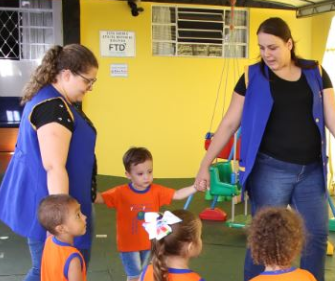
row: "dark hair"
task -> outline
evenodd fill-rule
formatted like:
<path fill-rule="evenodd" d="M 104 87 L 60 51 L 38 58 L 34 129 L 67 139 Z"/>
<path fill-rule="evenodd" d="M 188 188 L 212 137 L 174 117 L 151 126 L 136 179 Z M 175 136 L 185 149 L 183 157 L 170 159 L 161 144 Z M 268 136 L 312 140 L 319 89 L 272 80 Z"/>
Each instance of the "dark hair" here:
<path fill-rule="evenodd" d="M 38 210 L 38 219 L 41 225 L 48 231 L 52 234 L 57 235 L 56 229 L 55 231 L 56 226 L 63 224 L 65 222 L 67 215 L 69 211 L 69 206 L 78 202 L 69 195 L 65 194 L 56 194 L 54 195 L 50 195 L 43 199 L 40 203 Z"/>
<path fill-rule="evenodd" d="M 135 166 L 148 160 L 153 160 L 152 155 L 149 150 L 143 147 L 132 147 L 124 154 L 123 159 L 123 163 L 126 171 L 129 172 L 130 172 L 131 168 L 132 165 L 136 165 Z"/>
<path fill-rule="evenodd" d="M 40 89 L 48 84 L 56 82 L 56 77 L 62 70 L 67 69 L 75 74 L 82 73 L 86 73 L 93 67 L 98 69 L 98 61 L 92 52 L 84 46 L 79 44 L 71 44 L 63 47 L 56 45 L 49 49 L 43 57 L 41 65 L 38 66 L 25 86 L 23 90 L 23 97 L 21 103 L 23 104 L 32 99 L 32 98 Z"/>
<path fill-rule="evenodd" d="M 303 221 L 301 217 L 295 211 L 280 207 L 265 207 L 257 212 L 248 231 L 248 245 L 250 248 L 253 260 L 256 264 L 269 265 L 275 265 L 283 267 L 289 266 L 295 257 L 300 253 L 305 241 L 305 235 Z"/>
<path fill-rule="evenodd" d="M 297 66 L 303 68 L 313 68 L 317 66 L 319 64 L 315 61 L 310 63 L 306 65 L 307 64 L 302 64 L 300 58 L 296 55 L 295 50 L 295 42 L 293 39 L 290 28 L 286 22 L 280 18 L 276 17 L 272 17 L 262 22 L 258 29 L 256 34 L 263 33 L 270 34 L 280 38 L 286 43 L 290 39 L 292 40 L 291 59 L 294 63 Z M 263 60 L 264 59 L 261 59 L 262 67 L 263 70 L 264 68 L 265 64 Z"/>
<path fill-rule="evenodd" d="M 171 212 L 182 220 L 182 222 L 171 225 L 172 232 L 165 237 L 159 240 L 153 239 L 152 242 L 152 248 L 151 252 L 152 256 L 152 262 L 154 274 L 154 281 L 168 281 L 168 269 L 164 259 L 168 256 L 183 256 L 185 249 L 185 243 L 196 242 L 201 233 L 199 233 L 201 230 L 201 221 L 199 217 L 189 211 L 185 210 L 176 210 Z"/>

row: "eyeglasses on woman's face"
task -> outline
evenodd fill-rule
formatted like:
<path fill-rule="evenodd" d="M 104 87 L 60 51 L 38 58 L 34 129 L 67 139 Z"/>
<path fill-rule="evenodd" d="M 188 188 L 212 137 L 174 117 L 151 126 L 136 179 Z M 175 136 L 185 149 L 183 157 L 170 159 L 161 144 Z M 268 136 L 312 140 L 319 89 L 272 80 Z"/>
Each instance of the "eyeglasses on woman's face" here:
<path fill-rule="evenodd" d="M 76 73 L 76 75 L 80 76 L 84 81 L 87 85 L 87 86 L 91 87 L 97 80 L 97 78 L 88 78 L 83 75 L 79 73 Z"/>

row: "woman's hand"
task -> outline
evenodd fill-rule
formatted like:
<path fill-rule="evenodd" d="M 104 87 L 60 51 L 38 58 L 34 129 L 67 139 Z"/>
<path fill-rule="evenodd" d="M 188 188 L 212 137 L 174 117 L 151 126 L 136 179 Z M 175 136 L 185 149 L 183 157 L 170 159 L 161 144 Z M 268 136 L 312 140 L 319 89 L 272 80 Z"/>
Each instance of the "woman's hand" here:
<path fill-rule="evenodd" d="M 195 185 L 197 190 L 205 191 L 206 188 L 208 190 L 210 187 L 210 179 L 209 168 L 205 167 L 201 167 L 199 170 L 195 180 L 194 186 Z"/>

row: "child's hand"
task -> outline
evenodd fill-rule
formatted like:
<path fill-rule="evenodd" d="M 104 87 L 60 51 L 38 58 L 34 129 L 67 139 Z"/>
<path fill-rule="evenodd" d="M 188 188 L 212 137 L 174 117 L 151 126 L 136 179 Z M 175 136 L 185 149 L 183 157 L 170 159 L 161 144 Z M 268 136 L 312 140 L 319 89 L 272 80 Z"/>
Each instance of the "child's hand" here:
<path fill-rule="evenodd" d="M 102 196 L 100 192 L 97 192 L 95 201 L 93 202 L 96 204 L 104 204 L 105 203 Z"/>
<path fill-rule="evenodd" d="M 202 180 L 200 183 L 196 183 L 195 186 L 196 190 L 198 191 L 205 192 L 207 189 L 207 182 L 206 180 Z"/>

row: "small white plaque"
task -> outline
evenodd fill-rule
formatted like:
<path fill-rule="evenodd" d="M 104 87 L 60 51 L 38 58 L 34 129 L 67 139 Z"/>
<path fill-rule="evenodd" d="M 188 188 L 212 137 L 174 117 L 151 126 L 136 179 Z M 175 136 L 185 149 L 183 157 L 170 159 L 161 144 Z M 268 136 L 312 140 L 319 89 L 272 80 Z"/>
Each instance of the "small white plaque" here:
<path fill-rule="evenodd" d="M 110 67 L 110 73 L 111 77 L 128 77 L 128 64 L 111 64 Z"/>

